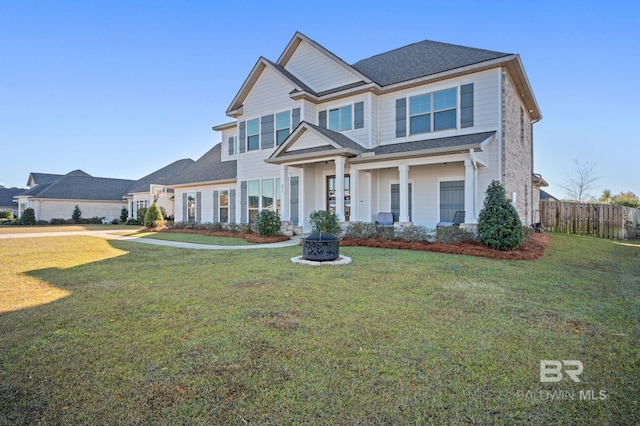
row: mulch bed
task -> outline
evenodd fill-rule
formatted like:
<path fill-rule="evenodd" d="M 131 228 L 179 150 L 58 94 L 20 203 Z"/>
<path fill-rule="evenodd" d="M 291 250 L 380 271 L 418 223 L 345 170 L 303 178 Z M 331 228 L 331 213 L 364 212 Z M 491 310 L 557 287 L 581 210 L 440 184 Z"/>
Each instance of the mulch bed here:
<path fill-rule="evenodd" d="M 485 257 L 504 260 L 534 260 L 539 258 L 544 254 L 544 250 L 551 240 L 551 235 L 540 233 L 536 233 L 530 241 L 521 247 L 513 251 L 502 251 L 491 249 L 477 242 L 445 243 L 414 242 L 410 243 L 403 241 L 391 241 L 372 238 L 368 239 L 344 238 L 339 245 L 343 246 L 356 246 L 399 249 L 424 251 Z"/>
<path fill-rule="evenodd" d="M 502 251 L 491 249 L 477 242 L 445 243 L 415 242 L 410 243 L 402 240 L 383 240 L 375 238 L 367 239 L 361 239 L 344 237 L 340 242 L 340 246 L 356 246 L 425 251 L 475 256 L 506 260 L 534 260 L 539 258 L 544 254 L 544 250 L 551 240 L 551 236 L 544 233 L 535 233 L 529 242 L 514 251 Z M 257 233 L 247 232 L 213 231 L 188 229 L 179 229 L 163 228 L 159 232 L 183 233 L 235 238 L 243 238 L 248 242 L 256 244 L 271 243 L 289 240 L 289 236 L 279 235 L 271 237 L 260 237 Z"/>

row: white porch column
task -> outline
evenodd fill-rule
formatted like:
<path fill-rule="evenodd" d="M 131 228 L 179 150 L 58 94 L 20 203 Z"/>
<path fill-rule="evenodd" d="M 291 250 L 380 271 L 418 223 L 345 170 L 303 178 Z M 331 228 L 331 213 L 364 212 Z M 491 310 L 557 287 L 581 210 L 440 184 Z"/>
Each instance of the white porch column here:
<path fill-rule="evenodd" d="M 335 182 L 336 202 L 336 213 L 340 222 L 345 221 L 344 208 L 344 177 L 345 157 L 335 157 L 335 172 L 336 178 Z"/>
<path fill-rule="evenodd" d="M 352 221 L 356 221 L 360 220 L 359 217 L 359 170 L 357 170 L 352 167 L 350 171 L 350 191 L 351 199 L 350 203 L 351 211 L 351 215 L 350 217 Z"/>
<path fill-rule="evenodd" d="M 280 167 L 281 194 L 281 213 L 280 217 L 281 221 L 290 221 L 290 183 L 288 173 L 288 166 L 283 164 Z"/>
<path fill-rule="evenodd" d="M 409 165 L 398 165 L 399 175 L 399 187 L 400 191 L 399 198 L 400 203 L 399 222 L 409 222 L 409 209 L 408 186 L 408 177 Z"/>
<path fill-rule="evenodd" d="M 471 160 L 468 159 L 464 161 L 465 169 L 464 197 L 465 217 L 465 223 L 477 223 L 475 208 L 475 168 Z"/>

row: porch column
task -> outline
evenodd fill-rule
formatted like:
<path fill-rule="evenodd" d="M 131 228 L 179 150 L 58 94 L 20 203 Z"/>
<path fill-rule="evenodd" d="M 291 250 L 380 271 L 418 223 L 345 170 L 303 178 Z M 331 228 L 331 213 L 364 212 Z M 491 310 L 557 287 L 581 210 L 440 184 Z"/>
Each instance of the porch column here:
<path fill-rule="evenodd" d="M 340 222 L 345 221 L 344 208 L 344 175 L 345 157 L 335 157 L 335 172 L 336 178 L 335 182 L 336 202 L 336 213 Z"/>
<path fill-rule="evenodd" d="M 281 200 L 280 207 L 281 213 L 280 217 L 281 221 L 290 221 L 290 185 L 288 173 L 288 166 L 281 163 L 280 170 L 281 194 Z"/>
<path fill-rule="evenodd" d="M 398 165 L 399 175 L 399 187 L 400 191 L 399 198 L 400 203 L 399 222 L 409 222 L 409 210 L 408 187 L 408 177 L 409 165 Z"/>
<path fill-rule="evenodd" d="M 357 170 L 352 167 L 350 171 L 350 191 L 351 199 L 350 203 L 351 211 L 351 221 L 359 221 L 359 170 Z"/>
<path fill-rule="evenodd" d="M 471 159 L 464 160 L 465 170 L 464 193 L 464 198 L 465 218 L 464 223 L 476 223 L 475 200 L 475 168 Z"/>

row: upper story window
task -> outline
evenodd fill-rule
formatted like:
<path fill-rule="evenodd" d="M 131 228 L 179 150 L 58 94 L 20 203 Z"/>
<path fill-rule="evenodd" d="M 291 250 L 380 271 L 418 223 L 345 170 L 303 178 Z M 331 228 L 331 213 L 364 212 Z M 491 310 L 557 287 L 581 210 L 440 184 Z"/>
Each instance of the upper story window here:
<path fill-rule="evenodd" d="M 281 145 L 284 140 L 288 137 L 291 131 L 291 115 L 290 111 L 287 111 L 276 114 L 275 122 L 276 126 L 276 142 L 277 146 Z"/>
<path fill-rule="evenodd" d="M 257 118 L 252 120 L 248 120 L 246 125 L 247 129 L 247 151 L 257 150 L 261 149 L 260 148 L 260 119 Z"/>
<path fill-rule="evenodd" d="M 412 97 L 409 98 L 409 130 L 411 135 L 416 134 L 448 129 L 456 128 L 457 104 L 457 88 L 453 88 L 440 91 Z"/>
<path fill-rule="evenodd" d="M 351 130 L 353 127 L 353 110 L 352 105 L 348 105 L 335 109 L 329 110 L 328 125 L 328 129 L 336 131 L 342 131 Z"/>

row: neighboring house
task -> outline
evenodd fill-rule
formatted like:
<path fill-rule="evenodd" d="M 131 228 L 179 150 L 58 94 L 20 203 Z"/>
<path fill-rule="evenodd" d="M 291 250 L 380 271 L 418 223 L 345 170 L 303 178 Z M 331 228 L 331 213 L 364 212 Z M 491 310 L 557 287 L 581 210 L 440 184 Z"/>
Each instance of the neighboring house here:
<path fill-rule="evenodd" d="M 14 197 L 18 204 L 19 215 L 29 206 L 34 209 L 37 220 L 49 221 L 54 218 L 68 219 L 72 217 L 75 206 L 78 205 L 84 218 L 99 217 L 108 217 L 119 218 L 123 208 L 127 208 L 130 217 L 136 218 L 138 208 L 147 207 L 154 202 L 163 207 L 168 215 L 173 215 L 173 193 L 166 187 L 179 174 L 195 161 L 189 159 L 183 159 L 174 162 L 138 180 L 118 179 L 94 177 L 81 170 L 75 170 L 65 175 L 38 173 L 31 173 L 26 184 L 30 187 Z"/>
<path fill-rule="evenodd" d="M 173 179 L 189 166 L 195 162 L 191 159 L 181 159 L 170 164 L 138 180 L 127 190 L 127 194 L 122 197 L 126 200 L 128 207 L 128 217 L 137 219 L 137 213 L 140 208 L 147 208 L 154 202 L 162 209 L 167 216 L 174 216 L 174 210 L 173 189 L 166 187 L 173 182 Z"/>
<path fill-rule="evenodd" d="M 26 189 L 22 188 L 14 188 L 16 187 L 8 188 L 0 187 L 0 211 L 10 211 L 17 217 L 19 212 L 18 207 L 18 203 L 13 199 L 18 195 L 26 191 Z"/>
<path fill-rule="evenodd" d="M 282 219 L 309 231 L 309 214 L 315 210 L 331 209 L 344 221 L 375 221 L 379 212 L 392 212 L 396 223 L 412 223 L 433 227 L 440 221 L 451 221 L 456 211 L 465 210 L 465 224 L 476 224 L 486 188 L 492 180 L 502 181 L 524 224 L 532 223 L 532 212 L 538 208 L 539 188 L 545 183 L 533 170 L 533 124 L 542 118 L 519 55 L 428 41 L 419 42 L 349 64 L 305 35 L 296 33 L 275 62 L 260 57 L 226 111 L 235 121 L 213 127 L 222 134 L 222 143 L 186 170 L 175 190 L 177 203 L 182 202 L 182 208 L 176 207 L 176 220 L 253 222 L 257 213 L 264 208 L 278 211 Z M 228 202 L 228 212 L 223 214 L 221 205 Z"/>
<path fill-rule="evenodd" d="M 135 181 L 131 180 L 94 177 L 80 170 L 76 170 L 64 175 L 31 173 L 28 182 L 29 190 L 15 197 L 19 205 L 20 216 L 28 207 L 34 208 L 36 220 L 45 220 L 49 221 L 53 218 L 70 219 L 77 204 L 80 209 L 84 218 L 110 216 L 119 218 L 122 207 L 127 206 L 122 197 Z"/>
<path fill-rule="evenodd" d="M 233 159 L 222 160 L 222 144 L 217 144 L 200 158 L 175 177 L 170 188 L 174 190 L 175 202 L 174 213 L 175 221 L 186 221 L 233 223 L 239 221 L 236 211 L 237 199 L 236 194 L 237 178 L 237 161 Z"/>
<path fill-rule="evenodd" d="M 550 194 L 543 190 L 540 190 L 540 200 L 551 201 L 558 201 L 560 200 Z"/>

